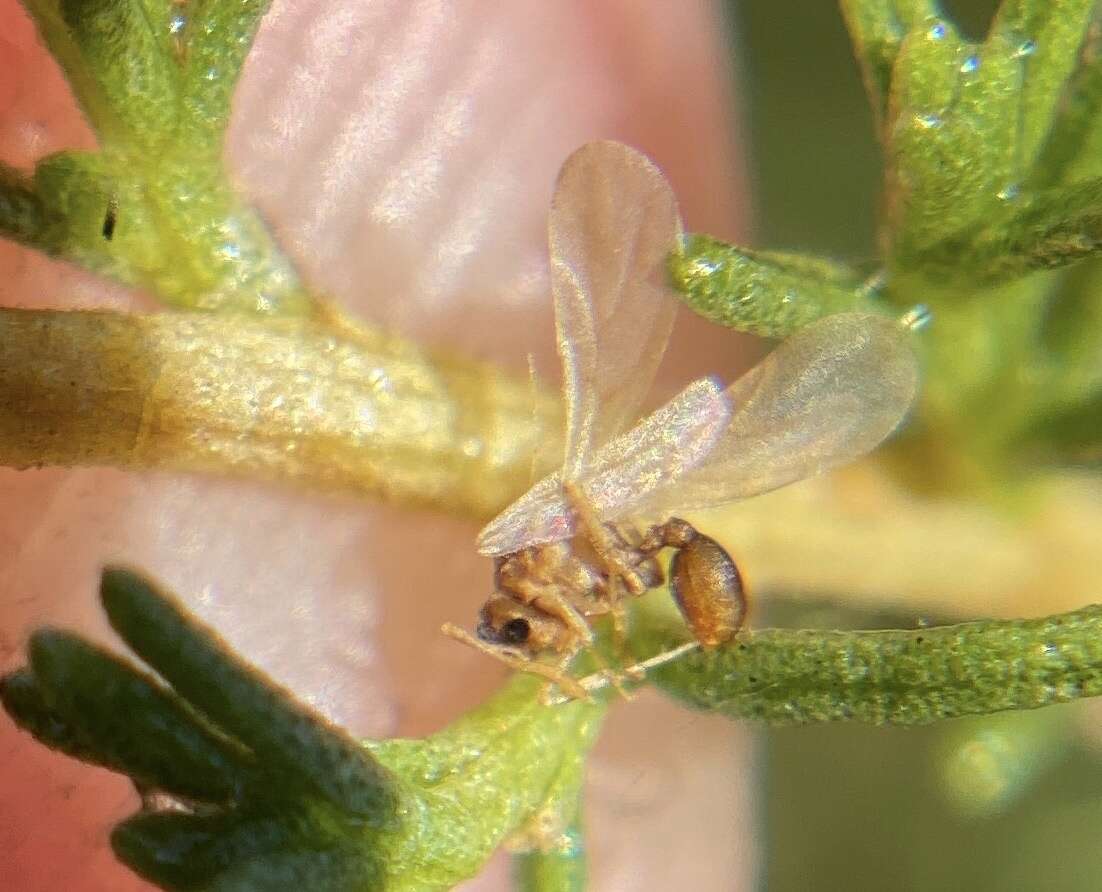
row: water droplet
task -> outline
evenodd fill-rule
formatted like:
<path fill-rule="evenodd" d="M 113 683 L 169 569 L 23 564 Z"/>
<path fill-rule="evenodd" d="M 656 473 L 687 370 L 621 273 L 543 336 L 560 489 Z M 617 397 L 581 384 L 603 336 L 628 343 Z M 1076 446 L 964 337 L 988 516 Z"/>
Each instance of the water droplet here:
<path fill-rule="evenodd" d="M 185 16 L 181 13 L 176 13 L 171 18 L 169 24 L 169 33 L 174 36 L 182 32 L 186 26 L 187 20 Z"/>
<path fill-rule="evenodd" d="M 904 328 L 915 332 L 924 330 L 933 321 L 933 314 L 929 307 L 923 304 L 917 304 L 900 317 L 900 323 Z M 931 625 L 928 617 L 919 617 L 916 624 L 921 628 Z"/>
<path fill-rule="evenodd" d="M 997 196 L 1000 200 L 1007 201 L 1015 200 L 1018 196 L 1020 191 L 1018 184 L 1008 184 L 997 192 Z"/>
<path fill-rule="evenodd" d="M 926 129 L 932 129 L 941 125 L 942 121 L 941 116 L 931 113 L 915 115 L 915 120 L 919 127 Z"/>
<path fill-rule="evenodd" d="M 1030 39 L 1022 42 L 1017 49 L 1014 54 L 1016 58 L 1026 57 L 1032 55 L 1036 50 L 1036 42 Z"/>
<path fill-rule="evenodd" d="M 939 40 L 945 37 L 946 33 L 946 29 L 944 23 L 939 22 L 930 27 L 927 33 L 928 37 L 933 40 Z"/>
<path fill-rule="evenodd" d="M 241 254 L 240 247 L 234 243 L 223 243 L 219 249 L 220 254 L 224 257 L 231 260 L 236 260 L 240 258 Z"/>
<path fill-rule="evenodd" d="M 715 274 L 719 269 L 719 263 L 702 258 L 695 258 L 690 262 L 688 271 L 689 275 L 707 277 Z"/>
<path fill-rule="evenodd" d="M 960 67 L 960 72 L 966 74 L 975 73 L 980 67 L 980 58 L 974 54 L 967 57 L 962 63 Z"/>

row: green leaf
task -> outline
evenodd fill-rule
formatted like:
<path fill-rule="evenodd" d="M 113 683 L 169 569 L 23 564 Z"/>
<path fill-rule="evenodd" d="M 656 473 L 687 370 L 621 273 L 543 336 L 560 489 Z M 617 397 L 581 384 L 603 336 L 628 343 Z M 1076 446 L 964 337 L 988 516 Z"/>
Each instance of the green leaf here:
<path fill-rule="evenodd" d="M 85 741 L 95 762 L 130 774 L 137 783 L 189 798 L 215 802 L 229 801 L 235 798 L 250 760 L 241 748 L 219 738 L 200 723 L 179 702 L 147 676 L 136 672 L 132 667 L 65 633 L 42 629 L 33 635 L 29 645 L 31 669 L 45 704 Z"/>
<path fill-rule="evenodd" d="M 130 570 L 115 568 L 104 571 L 100 594 L 110 622 L 127 644 L 171 685 L 175 691 L 212 722 L 245 744 L 262 764 L 285 774 L 289 782 L 301 785 L 303 793 L 317 795 L 374 827 L 390 826 L 395 805 L 389 775 L 367 756 L 358 742 L 292 700 L 290 695 L 251 667 L 229 657 L 228 650 L 214 632 L 190 617 L 172 597 L 159 591 Z"/>
<path fill-rule="evenodd" d="M 1060 3 L 1035 3 L 1024 0 L 1003 5 L 986 40 L 980 46 L 962 40 L 947 20 L 928 21 L 913 27 L 901 41 L 892 74 L 887 140 L 888 158 L 888 210 L 894 261 L 907 267 L 921 267 L 935 246 L 969 241 L 973 229 L 1016 213 L 1004 206 L 1018 195 L 1023 183 L 1033 181 L 1034 160 L 1060 115 L 1061 100 L 1093 12 L 1094 0 L 1070 0 Z M 983 258 L 957 257 L 956 266 L 963 271 L 981 268 Z"/>
<path fill-rule="evenodd" d="M 219 0 L 191 0 L 185 5 L 173 4 L 174 14 L 180 17 L 180 45 L 184 48 L 183 79 L 180 108 L 188 128 L 189 135 L 197 144 L 220 150 L 223 136 L 229 117 L 233 93 L 257 29 L 270 4 L 270 0 L 240 0 L 230 3 Z"/>
<path fill-rule="evenodd" d="M 823 316 L 846 311 L 876 311 L 877 307 L 870 289 L 856 271 L 842 264 L 819 258 L 776 252 L 758 252 L 736 247 L 704 235 L 690 235 L 682 251 L 671 254 L 669 263 L 671 279 L 686 304 L 697 313 L 718 324 L 765 337 L 784 337 Z"/>
<path fill-rule="evenodd" d="M 134 156 L 139 148 L 154 152 L 183 140 L 193 152 L 218 153 L 229 114 L 232 94 L 259 23 L 270 4 L 264 0 L 228 3 L 217 0 L 192 0 L 186 4 L 169 0 L 26 0 L 44 41 L 61 64 L 104 149 Z"/>
<path fill-rule="evenodd" d="M 189 811 L 161 811 L 158 797 L 149 798 L 145 811 L 118 826 L 112 841 L 121 859 L 162 888 L 247 890 L 288 888 L 420 890 L 449 888 L 475 873 L 506 837 L 527 838 L 532 849 L 563 854 L 577 815 L 586 755 L 600 726 L 605 704 L 577 702 L 553 709 L 540 703 L 541 681 L 519 676 L 495 697 L 431 738 L 359 744 L 322 720 L 227 650 L 212 632 L 186 615 L 173 600 L 130 571 L 115 569 L 104 573 L 101 594 L 111 622 L 124 638 L 173 688 L 164 688 L 133 667 L 69 635 L 47 631 L 32 638 L 32 668 L 11 674 L 0 688 L 8 712 L 46 744 L 129 774 L 144 788 L 186 797 Z"/>
<path fill-rule="evenodd" d="M 929 0 L 841 0 L 841 9 L 852 39 L 868 93 L 878 121 L 882 124 L 887 118 L 892 72 L 905 36 L 923 23 L 937 18 L 939 14 L 938 4 Z"/>
<path fill-rule="evenodd" d="M 15 723 L 45 745 L 78 759 L 98 764 L 102 764 L 95 747 L 50 707 L 34 675 L 27 669 L 21 669 L 0 678 L 0 703 Z"/>
<path fill-rule="evenodd" d="M 98 88 L 97 101 L 84 107 L 104 149 L 124 144 L 131 153 L 139 146 L 148 151 L 157 151 L 163 142 L 171 140 L 176 130 L 176 103 L 179 79 L 177 67 L 165 50 L 170 14 L 169 1 L 143 3 L 138 0 L 36 0 L 30 8 L 53 6 Z"/>
<path fill-rule="evenodd" d="M 170 890 L 229 890 L 248 892 L 302 888 L 330 892 L 383 889 L 383 869 L 368 847 L 348 845 L 346 841 L 316 839 L 313 823 L 289 811 L 279 816 L 226 813 L 202 816 L 176 812 L 140 814 L 120 824 L 112 833 L 111 844 L 118 858 L 143 877 Z"/>
<path fill-rule="evenodd" d="M 605 708 L 602 703 L 573 702 L 557 708 L 542 705 L 537 695 L 543 683 L 530 677 L 516 677 L 503 691 L 444 730 L 423 741 L 393 740 L 369 744 L 373 753 L 397 775 L 413 785 L 408 789 L 423 803 L 417 807 L 417 822 L 405 827 L 399 836 L 380 839 L 380 844 L 404 869 L 392 873 L 388 890 L 445 889 L 474 874 L 503 840 L 520 832 L 528 836 L 535 847 L 553 845 L 570 827 L 576 816 L 578 798 L 584 779 L 585 759 L 599 729 Z M 407 856 L 399 861 L 397 854 L 404 851 Z"/>
<path fill-rule="evenodd" d="M 1102 694 L 1102 606 L 1093 606 L 1040 619 L 972 622 L 934 628 L 856 632 L 772 629 L 744 631 L 730 644 L 711 651 L 692 654 L 654 672 L 655 684 L 691 706 L 737 718 L 753 718 L 777 725 L 847 720 L 875 724 L 920 725 L 957 716 L 1036 708 Z M 644 636 L 656 653 L 683 641 L 685 632 L 671 621 L 648 614 Z"/>
<path fill-rule="evenodd" d="M 973 284 L 995 284 L 1021 277 L 1036 270 L 1065 266 L 1102 251 L 1102 178 L 1089 181 L 1034 193 L 1023 193 L 1007 200 L 990 215 L 985 223 L 971 230 L 963 237 L 957 236 L 927 248 L 923 260 L 925 275 L 967 276 Z"/>
<path fill-rule="evenodd" d="M 40 161 L 33 181 L 0 167 L 0 232 L 29 246 L 151 292 L 169 306 L 209 311 L 234 311 L 259 315 L 308 316 L 320 312 L 319 304 L 302 286 L 289 260 L 283 255 L 259 215 L 237 195 L 222 167 L 222 144 L 232 93 L 266 3 L 174 2 L 167 0 L 32 0 L 28 6 L 44 39 L 60 63 L 100 142 L 99 153 L 63 152 Z M 104 236 L 104 218 L 111 207 L 116 230 L 110 240 Z"/>
<path fill-rule="evenodd" d="M 1014 49 L 1021 60 L 1017 144 L 1020 168 L 1024 175 L 1032 166 L 1042 144 L 1060 114 L 1061 100 L 1069 80 L 1076 68 L 1080 50 L 1087 36 L 1091 20 L 1096 17 L 1096 0 L 1004 0 L 994 21 L 983 52 L 1001 53 L 1007 48 Z"/>
<path fill-rule="evenodd" d="M 887 213 L 893 240 L 893 261 L 910 267 L 920 265 L 923 251 L 952 233 L 965 231 L 999 207 L 1000 202 L 1013 193 L 1021 177 L 1017 146 L 1022 64 L 1019 45 L 985 44 L 982 48 L 962 40 L 949 22 L 940 20 L 911 31 L 904 40 L 894 70 L 887 150 Z"/>
<path fill-rule="evenodd" d="M 1098 146 L 1102 136 L 1102 61 L 1102 29 L 1098 25 L 1096 11 L 1079 52 L 1076 67 L 1066 83 L 1052 119 L 1050 129 L 1040 149 L 1028 182 L 1032 187 L 1046 187 L 1080 178 L 1102 176 Z"/>

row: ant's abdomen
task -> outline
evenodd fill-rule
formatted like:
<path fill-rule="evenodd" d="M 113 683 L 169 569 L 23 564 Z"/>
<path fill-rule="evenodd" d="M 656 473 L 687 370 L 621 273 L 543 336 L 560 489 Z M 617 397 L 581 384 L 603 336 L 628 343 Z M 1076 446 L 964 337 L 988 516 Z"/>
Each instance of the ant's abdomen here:
<path fill-rule="evenodd" d="M 670 590 L 681 612 L 700 644 L 706 648 L 715 647 L 730 640 L 745 622 L 747 608 L 746 594 L 738 568 L 725 549 L 714 540 L 694 530 L 695 534 L 679 547 L 670 563 Z"/>

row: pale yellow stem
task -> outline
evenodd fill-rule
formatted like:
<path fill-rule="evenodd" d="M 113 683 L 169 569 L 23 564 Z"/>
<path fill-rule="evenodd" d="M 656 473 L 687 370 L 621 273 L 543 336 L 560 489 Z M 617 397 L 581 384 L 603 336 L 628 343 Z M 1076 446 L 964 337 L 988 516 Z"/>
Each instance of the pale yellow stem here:
<path fill-rule="evenodd" d="M 478 518 L 491 515 L 531 483 L 532 454 L 543 450 L 561 429 L 557 399 L 535 393 L 523 377 L 510 377 L 488 365 L 422 351 L 404 340 L 329 322 L 168 313 L 141 316 L 102 312 L 57 312 L 2 309 L 0 319 L 0 464 L 18 467 L 99 465 L 196 471 L 286 481 L 316 489 L 374 495 L 409 504 L 426 504 Z"/>

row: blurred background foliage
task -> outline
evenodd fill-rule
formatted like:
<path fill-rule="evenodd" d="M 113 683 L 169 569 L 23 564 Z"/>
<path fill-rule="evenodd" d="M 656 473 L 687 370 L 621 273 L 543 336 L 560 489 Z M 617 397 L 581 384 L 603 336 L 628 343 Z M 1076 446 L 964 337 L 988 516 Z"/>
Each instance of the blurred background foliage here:
<path fill-rule="evenodd" d="M 1030 713 L 956 720 L 918 729 L 874 728 L 849 723 L 763 730 L 761 816 L 765 852 L 763 886 L 773 892 L 804 890 L 1095 890 L 1102 884 L 1102 855 L 1096 841 L 1102 810 L 1102 761 L 1099 756 L 1096 706 L 1080 703 Z M 834 4 L 729 3 L 733 49 L 743 102 L 754 195 L 753 246 L 829 255 L 860 265 L 875 257 L 877 210 L 884 167 L 871 113 L 846 27 Z M 870 611 L 791 599 L 771 599 L 761 623 L 804 628 L 899 628 L 938 620 L 898 610 Z M 1084 420 L 1100 413 L 1091 411 L 1033 419 L 1022 453 L 1067 444 L 1062 460 L 1094 462 L 1098 456 L 1080 448 L 1091 428 Z M 942 5 L 967 39 L 981 40 L 998 4 L 993 0 L 957 0 Z M 1061 289 L 1084 295 L 1098 280 L 1099 261 L 1090 261 L 1062 274 Z"/>

